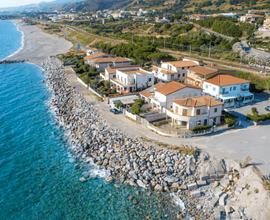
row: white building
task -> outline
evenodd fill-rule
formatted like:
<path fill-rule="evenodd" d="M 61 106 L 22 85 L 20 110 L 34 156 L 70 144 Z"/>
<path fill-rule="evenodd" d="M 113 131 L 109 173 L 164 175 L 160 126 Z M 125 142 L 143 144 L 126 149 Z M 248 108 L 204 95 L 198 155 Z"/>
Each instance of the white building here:
<path fill-rule="evenodd" d="M 249 91 L 250 83 L 249 81 L 236 77 L 229 75 L 221 74 L 207 80 L 203 82 L 203 92 L 217 98 L 218 99 L 222 102 L 224 103 L 224 107 L 227 108 L 232 107 L 236 107 L 252 102 L 254 99 L 254 95 Z"/>
<path fill-rule="evenodd" d="M 131 65 L 132 62 L 133 61 L 127 58 L 119 57 L 101 57 L 103 58 L 98 58 L 90 60 L 89 60 L 88 64 L 91 66 L 95 67 L 98 71 L 102 72 L 109 66 L 118 67 Z"/>
<path fill-rule="evenodd" d="M 188 69 L 187 77 L 185 82 L 191 85 L 197 86 L 201 88 L 203 87 L 203 82 L 208 79 L 213 77 L 214 76 L 218 74 L 218 70 L 216 69 L 211 68 L 204 66 L 196 66 Z"/>
<path fill-rule="evenodd" d="M 85 63 L 92 66 L 95 64 L 93 63 L 95 59 L 100 58 L 107 58 L 112 56 L 110 55 L 102 52 L 99 52 L 95 53 L 88 55 L 85 57 L 84 58 Z"/>
<path fill-rule="evenodd" d="M 157 81 L 165 82 L 176 81 L 185 82 L 187 74 L 187 70 L 192 67 L 199 65 L 199 63 L 195 61 L 185 60 L 181 61 L 162 62 L 161 67 L 153 67 L 153 73 Z"/>
<path fill-rule="evenodd" d="M 102 53 L 102 50 L 101 49 L 93 48 L 88 48 L 86 51 L 87 56 L 89 56 L 93 54 Z"/>
<path fill-rule="evenodd" d="M 171 118 L 173 126 L 183 126 L 188 129 L 192 129 L 199 125 L 211 125 L 209 126 L 217 125 L 221 123 L 221 119 L 223 107 L 223 103 L 210 96 L 202 96 L 200 97 L 195 97 L 182 99 L 178 99 L 174 100 L 172 104 L 172 108 L 167 110 L 167 116 Z"/>
<path fill-rule="evenodd" d="M 118 70 L 133 69 L 138 69 L 139 67 L 140 66 L 130 65 L 128 66 L 124 66 L 118 67 L 110 66 L 106 68 L 104 73 L 100 73 L 100 75 L 104 80 L 108 80 L 115 79 L 116 77 L 116 71 Z"/>
<path fill-rule="evenodd" d="M 201 96 L 202 92 L 202 90 L 196 87 L 195 87 L 188 85 L 187 85 L 174 81 L 167 83 L 160 83 L 156 85 L 155 84 L 155 89 L 153 97 L 150 98 L 150 102 L 152 106 L 153 109 L 163 112 L 166 112 L 166 109 L 168 109 L 172 108 L 172 102 L 176 99 L 186 98 L 190 97 Z"/>
<path fill-rule="evenodd" d="M 127 93 L 131 92 L 140 91 L 149 87 L 153 86 L 154 82 L 154 78 L 152 73 L 142 69 L 143 68 L 137 67 L 126 67 L 128 68 L 124 68 L 116 69 L 116 76 L 115 78 L 110 80 L 111 83 L 114 88 L 116 88 L 117 92 L 122 93 Z"/>

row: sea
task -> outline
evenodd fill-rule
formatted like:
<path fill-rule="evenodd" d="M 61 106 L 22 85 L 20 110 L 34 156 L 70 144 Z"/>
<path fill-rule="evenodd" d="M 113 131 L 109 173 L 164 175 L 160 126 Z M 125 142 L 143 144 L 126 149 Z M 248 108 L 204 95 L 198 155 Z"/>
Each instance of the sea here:
<path fill-rule="evenodd" d="M 69 146 L 63 132 L 57 125 L 50 110 L 48 103 L 50 96 L 45 84 L 42 69 L 35 65 L 28 63 L 20 63 L 16 64 L 0 64 L 0 220 L 41 219 L 74 219 L 78 220 L 89 219 L 113 219 L 117 220 L 126 219 L 136 220 L 151 219 L 175 219 L 178 210 L 168 194 L 157 193 L 142 189 L 116 183 L 108 183 L 98 177 L 90 179 L 83 183 L 79 181 L 84 172 L 91 170 L 92 168 L 75 158 L 69 150 Z M 12 21 L 0 20 L 0 61 L 20 50 L 23 46 L 23 35 Z"/>

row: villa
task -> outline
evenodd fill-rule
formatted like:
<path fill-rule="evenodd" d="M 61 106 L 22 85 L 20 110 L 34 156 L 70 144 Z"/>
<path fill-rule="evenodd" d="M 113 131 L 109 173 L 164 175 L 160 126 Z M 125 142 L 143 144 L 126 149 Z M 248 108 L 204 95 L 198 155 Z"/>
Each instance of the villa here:
<path fill-rule="evenodd" d="M 192 129 L 197 126 L 200 125 L 210 126 L 217 125 L 221 123 L 221 119 L 223 107 L 223 103 L 210 96 L 202 96 L 198 97 L 194 97 L 174 100 L 172 104 L 172 108 L 167 110 L 166 115 L 171 118 L 173 126 L 178 126 L 185 127 L 188 129 Z"/>
<path fill-rule="evenodd" d="M 90 54 L 85 57 L 84 59 L 85 63 L 89 65 L 93 65 L 94 60 L 98 58 L 107 58 L 112 56 L 110 55 L 102 52 L 98 52 L 96 53 Z"/>
<path fill-rule="evenodd" d="M 188 69 L 199 65 L 199 63 L 195 61 L 185 60 L 181 60 L 183 61 L 177 61 L 165 62 L 161 63 L 161 67 L 158 67 L 154 66 L 153 69 L 152 67 L 154 76 L 158 82 L 163 82 L 178 81 L 184 83 L 186 79 Z"/>
<path fill-rule="evenodd" d="M 196 66 L 188 69 L 187 77 L 186 82 L 187 83 L 192 85 L 197 86 L 202 88 L 203 86 L 203 82 L 208 79 L 213 77 L 214 76 L 218 74 L 218 70 L 217 69 L 213 69 L 205 66 Z"/>
<path fill-rule="evenodd" d="M 86 51 L 87 56 L 98 53 L 101 53 L 103 51 L 101 49 L 93 48 L 88 48 Z"/>
<path fill-rule="evenodd" d="M 152 109 L 157 110 L 161 112 L 166 112 L 166 109 L 168 109 L 172 108 L 172 104 L 175 99 L 178 99 L 190 97 L 201 96 L 202 92 L 203 91 L 199 88 L 192 86 L 180 83 L 181 82 L 171 81 L 173 82 L 165 83 L 159 83 L 155 85 L 155 88 L 154 93 L 152 97 L 150 97 L 150 102 L 152 106 Z"/>
<path fill-rule="evenodd" d="M 251 102 L 254 100 L 254 95 L 249 91 L 250 85 L 250 81 L 245 80 L 234 76 L 222 74 L 213 77 L 203 82 L 203 92 L 212 96 L 218 99 L 222 102 L 224 103 L 224 107 L 227 108 L 234 107 L 238 107 Z"/>
<path fill-rule="evenodd" d="M 116 72 L 117 70 L 132 69 L 138 69 L 139 67 L 140 66 L 130 65 L 128 66 L 123 66 L 119 67 L 109 66 L 106 68 L 104 73 L 100 73 L 100 75 L 104 80 L 108 80 L 115 79 L 116 77 Z"/>
<path fill-rule="evenodd" d="M 127 93 L 139 91 L 145 89 L 154 85 L 154 78 L 152 73 L 143 69 L 139 67 L 133 66 L 129 66 L 131 67 L 127 67 L 116 69 L 115 78 L 114 78 L 110 80 L 112 87 L 116 88 L 116 91 L 120 93 Z"/>
<path fill-rule="evenodd" d="M 99 71 L 103 71 L 109 66 L 118 67 L 131 65 L 132 61 L 132 60 L 127 58 L 121 57 L 101 57 L 103 58 L 99 58 L 93 59 L 88 63 L 89 65 L 94 67 Z"/>

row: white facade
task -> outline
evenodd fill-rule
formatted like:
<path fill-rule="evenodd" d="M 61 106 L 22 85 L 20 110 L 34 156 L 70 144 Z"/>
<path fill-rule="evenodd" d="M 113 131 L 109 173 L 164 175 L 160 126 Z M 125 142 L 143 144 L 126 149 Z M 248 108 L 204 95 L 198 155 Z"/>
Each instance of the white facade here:
<path fill-rule="evenodd" d="M 87 57 L 88 56 L 89 56 L 93 54 L 100 53 L 103 51 L 100 49 L 94 48 L 90 48 L 86 50 Z"/>
<path fill-rule="evenodd" d="M 111 82 L 115 87 L 118 92 L 122 93 L 139 91 L 145 89 L 154 85 L 154 78 L 151 72 L 149 72 L 137 67 L 136 68 L 132 67 L 130 67 L 126 69 L 117 69 L 116 72 L 116 76 L 115 78 L 111 80 Z"/>
<path fill-rule="evenodd" d="M 203 85 L 203 92 L 217 98 L 222 102 L 223 102 L 225 107 L 227 108 L 232 107 L 237 107 L 251 102 L 255 99 L 253 94 L 249 92 L 250 83 L 234 84 L 221 86 L 210 83 L 204 80 Z"/>
<path fill-rule="evenodd" d="M 172 104 L 175 99 L 187 98 L 190 97 L 201 96 L 202 92 L 201 89 L 186 87 L 175 92 L 167 95 L 165 95 L 157 91 L 154 92 L 154 97 L 152 98 L 151 99 L 152 106 L 153 108 L 161 111 L 161 112 L 165 112 L 167 108 L 168 109 L 172 108 Z"/>
<path fill-rule="evenodd" d="M 173 81 L 177 81 L 182 82 L 182 83 L 186 81 L 187 73 L 187 72 L 190 67 L 200 64 L 194 61 L 182 60 L 184 61 L 180 61 L 174 62 L 176 61 L 171 62 L 167 62 L 161 63 L 161 66 L 159 67 L 154 67 L 153 69 L 153 73 L 157 81 L 168 82 Z"/>
<path fill-rule="evenodd" d="M 177 126 L 184 126 L 188 129 L 192 129 L 197 126 L 200 125 L 208 125 L 212 126 L 215 125 L 219 125 L 221 122 L 221 118 L 222 114 L 223 106 L 222 104 L 213 106 L 207 106 L 207 105 L 196 107 L 189 107 L 177 104 L 176 102 L 173 102 L 173 105 L 171 109 L 166 112 L 168 116 L 172 119 L 172 125 Z"/>

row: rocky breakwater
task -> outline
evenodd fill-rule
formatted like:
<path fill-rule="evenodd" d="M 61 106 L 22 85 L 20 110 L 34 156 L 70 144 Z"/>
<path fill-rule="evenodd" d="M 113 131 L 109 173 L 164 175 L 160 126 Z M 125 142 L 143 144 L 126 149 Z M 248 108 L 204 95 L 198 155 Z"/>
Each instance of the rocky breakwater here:
<path fill-rule="evenodd" d="M 242 183 L 247 180 L 245 175 L 240 174 L 246 171 L 235 165 L 229 166 L 227 161 L 223 160 L 216 160 L 203 153 L 198 154 L 196 150 L 192 155 L 179 148 L 170 149 L 165 147 L 161 147 L 151 142 L 140 139 L 131 138 L 115 128 L 110 127 L 98 112 L 94 103 L 90 103 L 85 100 L 76 89 L 69 85 L 63 68 L 60 62 L 56 58 L 51 58 L 44 63 L 43 67 L 45 71 L 46 83 L 52 95 L 51 100 L 51 107 L 60 126 L 62 125 L 70 142 L 71 148 L 75 155 L 82 159 L 86 162 L 104 171 L 104 178 L 108 181 L 116 181 L 122 183 L 154 190 L 171 193 L 173 198 L 181 205 L 182 209 L 180 217 L 184 217 L 188 214 L 198 219 L 210 219 L 223 218 L 224 216 L 244 216 L 241 208 L 245 207 L 245 213 L 249 213 L 250 207 L 244 204 L 240 207 L 235 204 L 229 204 L 229 201 L 236 201 L 240 195 L 234 192 L 239 188 L 235 187 L 239 181 Z M 80 181 L 86 181 L 91 175 L 90 173 L 83 176 Z M 263 187 L 261 187 L 259 192 L 263 192 Z M 244 196 L 243 201 L 248 200 Z M 255 196 L 259 194 L 254 193 Z"/>
<path fill-rule="evenodd" d="M 185 195 L 186 184 L 195 181 L 195 173 L 197 166 L 197 160 L 195 156 L 182 154 L 177 150 L 172 150 L 161 148 L 150 143 L 144 142 L 140 139 L 131 138 L 124 134 L 120 131 L 109 126 L 98 112 L 94 104 L 89 103 L 73 88 L 68 83 L 61 63 L 57 59 L 51 58 L 43 63 L 43 67 L 45 74 L 47 85 L 52 94 L 50 104 L 54 112 L 59 125 L 63 127 L 71 144 L 72 151 L 79 157 L 83 159 L 87 162 L 98 167 L 106 172 L 106 180 L 110 181 L 114 180 L 123 183 L 135 186 L 152 189 L 157 191 L 172 192 L 182 192 L 183 199 L 187 199 L 185 210 L 194 215 L 200 215 L 200 213 L 196 213 L 193 208 L 191 198 L 186 198 Z M 86 176 L 82 181 L 88 177 Z"/>

